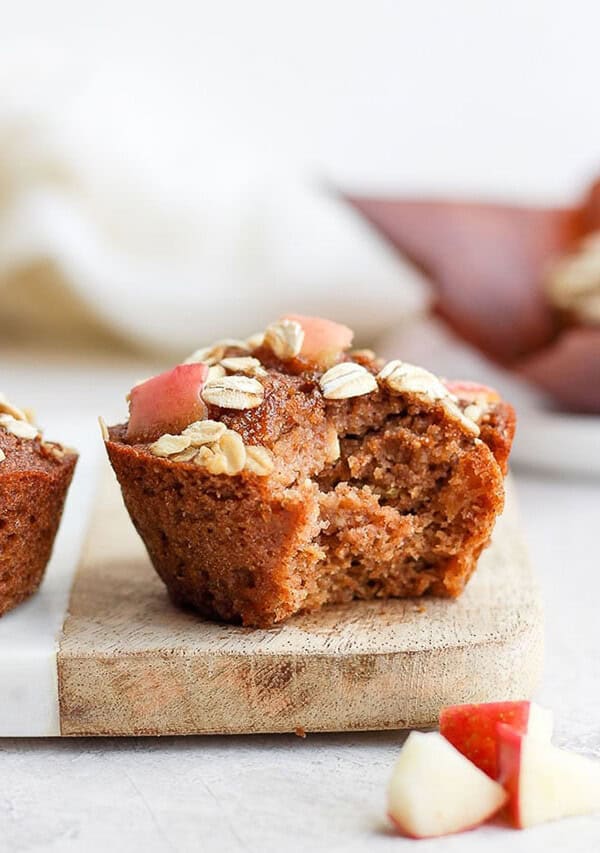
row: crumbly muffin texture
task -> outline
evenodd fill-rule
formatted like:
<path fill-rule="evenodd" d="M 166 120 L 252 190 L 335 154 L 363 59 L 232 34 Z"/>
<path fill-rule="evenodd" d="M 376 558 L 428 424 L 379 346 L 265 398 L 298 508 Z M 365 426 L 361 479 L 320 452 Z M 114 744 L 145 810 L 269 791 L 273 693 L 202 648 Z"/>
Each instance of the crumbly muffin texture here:
<path fill-rule="evenodd" d="M 324 320 L 291 316 L 246 341 L 223 341 L 191 355 L 189 365 L 206 364 L 204 379 L 194 373 L 189 394 L 196 419 L 200 399 L 203 415 L 176 433 L 152 434 L 152 425 L 168 422 L 169 383 L 177 383 L 179 402 L 185 370 L 160 376 L 161 399 L 140 385 L 131 390 L 131 410 L 141 428 L 134 434 L 126 423 L 105 431 L 107 449 L 132 520 L 173 600 L 209 616 L 250 626 L 269 627 L 299 612 L 315 610 L 326 604 L 378 597 L 434 595 L 456 597 L 473 572 L 503 504 L 503 481 L 515 426 L 514 411 L 491 390 L 471 383 L 445 383 L 423 369 L 398 360 L 383 364 L 372 352 L 348 350 L 349 330 Z M 148 411 L 145 425 L 138 413 Z"/>
<path fill-rule="evenodd" d="M 57 443 L 44 441 L 30 414 L 12 404 L 0 393 L 0 616 L 34 593 L 40 585 L 52 548 L 61 517 L 66 494 L 74 471 L 77 455 Z"/>

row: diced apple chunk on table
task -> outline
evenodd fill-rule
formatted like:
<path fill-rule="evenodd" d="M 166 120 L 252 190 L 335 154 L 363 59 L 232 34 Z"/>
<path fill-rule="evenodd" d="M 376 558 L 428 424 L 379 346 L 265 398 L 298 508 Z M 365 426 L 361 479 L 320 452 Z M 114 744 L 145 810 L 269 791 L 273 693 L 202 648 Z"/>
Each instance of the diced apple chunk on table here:
<path fill-rule="evenodd" d="M 514 826 L 523 828 L 564 817 L 586 814 L 600 809 L 600 763 L 584 756 L 561 749 L 549 743 L 518 732 L 504 724 L 499 724 L 499 780 L 509 794 L 509 813 Z"/>
<path fill-rule="evenodd" d="M 600 811 L 600 762 L 558 748 L 551 743 L 553 719 L 552 712 L 528 701 L 453 706 L 442 709 L 440 716 L 440 733 L 410 733 L 393 772 L 388 794 L 388 814 L 401 834 L 415 838 L 435 837 L 471 829 L 485 822 L 504 807 L 512 824 L 521 829 L 560 818 Z"/>
<path fill-rule="evenodd" d="M 390 817 L 402 833 L 417 838 L 439 836 L 463 831 L 481 824 L 497 812 L 508 799 L 504 789 L 475 766 L 438 733 L 411 732 L 393 772 L 388 795 L 388 809 Z"/>

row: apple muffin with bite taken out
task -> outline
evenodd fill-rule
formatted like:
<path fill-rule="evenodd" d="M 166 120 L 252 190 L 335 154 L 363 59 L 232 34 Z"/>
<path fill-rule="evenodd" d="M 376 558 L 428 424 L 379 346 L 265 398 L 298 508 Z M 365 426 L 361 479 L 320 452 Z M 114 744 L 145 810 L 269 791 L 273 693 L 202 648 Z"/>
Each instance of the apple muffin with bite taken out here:
<path fill-rule="evenodd" d="M 371 351 L 351 349 L 353 333 L 345 326 L 319 318 L 288 315 L 247 340 L 223 340 L 195 352 L 182 364 L 131 389 L 128 422 L 104 430 L 106 448 L 120 484 L 127 510 L 173 600 L 205 615 L 249 626 L 269 627 L 297 613 L 315 610 L 326 604 L 390 596 L 458 596 L 474 570 L 503 504 L 503 482 L 515 426 L 514 410 L 489 388 L 465 382 L 445 382 L 424 369 L 398 360 L 383 363 Z"/>

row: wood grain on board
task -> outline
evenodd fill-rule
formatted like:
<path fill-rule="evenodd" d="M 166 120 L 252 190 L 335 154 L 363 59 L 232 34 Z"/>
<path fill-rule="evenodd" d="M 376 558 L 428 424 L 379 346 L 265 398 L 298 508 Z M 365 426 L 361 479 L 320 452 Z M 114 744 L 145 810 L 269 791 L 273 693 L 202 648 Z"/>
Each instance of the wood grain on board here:
<path fill-rule="evenodd" d="M 460 600 L 421 599 L 362 602 L 330 607 L 316 614 L 297 617 L 278 628 L 266 630 L 247 629 L 208 621 L 172 606 L 125 512 L 114 477 L 106 472 L 84 555 L 76 578 L 58 654 L 61 731 L 63 735 L 134 735 L 366 730 L 427 726 L 435 723 L 440 706 L 451 703 L 528 697 L 535 687 L 541 671 L 543 636 L 540 600 L 511 502 L 497 526 L 492 546 L 484 553 L 478 570 Z"/>

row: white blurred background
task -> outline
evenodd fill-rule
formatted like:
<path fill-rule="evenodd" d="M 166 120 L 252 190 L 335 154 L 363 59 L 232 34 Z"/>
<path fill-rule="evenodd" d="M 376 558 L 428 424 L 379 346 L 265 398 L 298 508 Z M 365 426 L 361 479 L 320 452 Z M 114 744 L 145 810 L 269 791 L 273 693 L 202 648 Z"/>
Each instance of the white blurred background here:
<path fill-rule="evenodd" d="M 535 0 L 426 2 L 345 0 L 295 3 L 274 0 L 159 3 L 109 0 L 91 5 L 72 0 L 22 1 L 4 6 L 0 34 L 0 332 L 6 336 L 104 341 L 107 329 L 129 342 L 181 352 L 223 334 L 249 333 L 283 309 L 334 316 L 355 326 L 363 341 L 389 329 L 423 298 L 407 268 L 336 198 L 335 189 L 452 193 L 514 199 L 571 201 L 600 166 L 600 111 L 598 105 L 600 5 L 592 0 Z"/>

